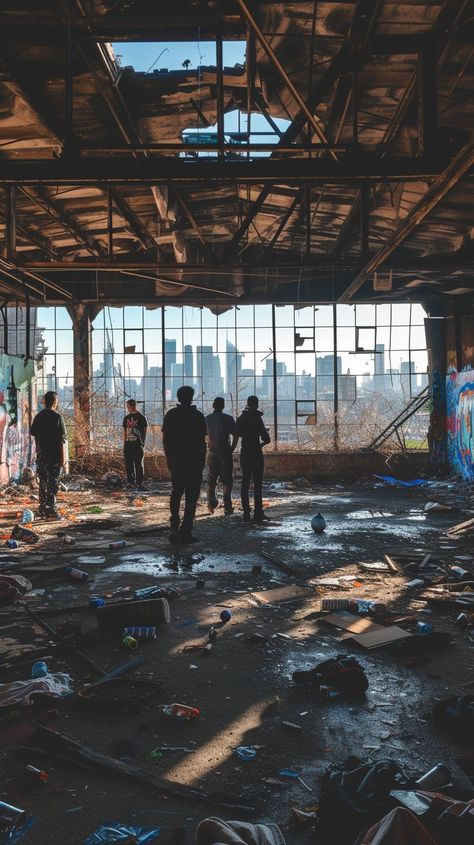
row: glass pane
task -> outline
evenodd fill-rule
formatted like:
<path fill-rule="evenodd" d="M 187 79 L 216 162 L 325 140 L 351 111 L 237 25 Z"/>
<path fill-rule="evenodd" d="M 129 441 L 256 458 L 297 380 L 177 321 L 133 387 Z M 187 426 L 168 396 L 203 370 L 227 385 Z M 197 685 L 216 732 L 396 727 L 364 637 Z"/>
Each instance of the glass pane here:
<path fill-rule="evenodd" d="M 271 327 L 272 323 L 272 305 L 256 305 L 254 309 L 255 315 L 255 326 L 262 327 Z"/>
<path fill-rule="evenodd" d="M 37 310 L 37 324 L 39 328 L 54 329 L 55 325 L 55 309 L 51 307 L 39 307 Z"/>
<path fill-rule="evenodd" d="M 69 378 L 72 384 L 73 374 L 73 355 L 56 354 L 56 376 L 62 378 L 70 377 Z"/>
<path fill-rule="evenodd" d="M 253 328 L 246 329 L 244 328 L 239 328 L 237 331 L 237 347 L 240 352 L 249 352 L 254 350 L 254 332 Z"/>
<path fill-rule="evenodd" d="M 64 353 L 73 353 L 73 334 L 72 330 L 56 330 L 56 348 L 57 352 Z"/>
<path fill-rule="evenodd" d="M 322 326 L 328 327 L 333 325 L 333 310 L 332 306 L 323 306 L 325 305 L 315 308 L 314 321 L 315 326 Z"/>
<path fill-rule="evenodd" d="M 426 346 L 426 338 L 424 325 L 412 325 L 410 335 L 410 345 L 412 349 L 424 349 Z"/>
<path fill-rule="evenodd" d="M 141 330 L 135 330 L 125 329 L 124 336 L 124 351 L 128 354 L 135 354 L 143 352 L 143 334 Z"/>
<path fill-rule="evenodd" d="M 367 304 L 358 305 L 356 307 L 356 325 L 361 326 L 370 326 L 375 325 L 375 306 Z"/>
<path fill-rule="evenodd" d="M 403 350 L 408 349 L 409 345 L 409 329 L 408 325 L 404 326 L 397 326 L 395 325 L 392 330 L 392 348 L 396 350 Z"/>
<path fill-rule="evenodd" d="M 174 328 L 182 327 L 183 314 L 182 309 L 174 307 L 169 307 L 167 306 L 164 310 L 164 321 L 166 329 L 170 328 Z"/>
<path fill-rule="evenodd" d="M 294 310 L 292 306 L 286 305 L 288 306 L 276 306 L 275 311 L 275 322 L 276 326 L 281 327 L 286 327 L 294 325 Z"/>
<path fill-rule="evenodd" d="M 161 353 L 162 337 L 162 331 L 158 329 L 145 329 L 143 333 L 143 348 L 145 353 Z"/>
<path fill-rule="evenodd" d="M 237 311 L 237 327 L 250 327 L 254 325 L 253 312 L 254 311 L 253 306 L 246 305 L 248 306 L 238 306 Z"/>
<path fill-rule="evenodd" d="M 143 328 L 143 307 L 139 306 L 125 306 L 124 311 L 124 324 L 125 328 Z"/>
<path fill-rule="evenodd" d="M 408 324 L 410 317 L 410 304 L 401 304 L 397 303 L 392 305 L 392 321 L 394 325 L 399 325 Z"/>
<path fill-rule="evenodd" d="M 54 330 L 45 330 L 43 333 L 44 346 L 48 353 L 54 353 L 56 348 L 56 338 Z"/>
<path fill-rule="evenodd" d="M 276 328 L 276 345 L 278 352 L 294 352 L 294 330 L 291 328 Z"/>
<path fill-rule="evenodd" d="M 68 330 L 72 330 L 72 322 L 71 318 L 68 313 L 66 308 L 60 307 L 55 308 L 56 314 L 55 313 L 56 320 L 56 329 Z"/>
<path fill-rule="evenodd" d="M 355 323 L 355 306 L 351 305 L 347 305 L 337 305 L 337 326 L 353 326 Z"/>
<path fill-rule="evenodd" d="M 321 351 L 332 351 L 334 342 L 333 329 L 331 328 L 317 328 L 316 331 L 315 342 L 315 346 L 316 350 Z"/>
<path fill-rule="evenodd" d="M 411 320 L 412 324 L 420 325 L 424 325 L 424 320 L 427 315 L 425 310 L 421 304 L 417 303 L 412 303 Z"/>
<path fill-rule="evenodd" d="M 387 304 L 378 304 L 376 307 L 376 316 L 377 326 L 390 326 L 390 320 L 391 308 L 390 304 L 386 303 Z"/>
<path fill-rule="evenodd" d="M 154 329 L 152 328 L 160 329 L 162 324 L 162 309 L 158 308 L 153 310 L 145 308 L 143 316 L 144 320 L 144 327 L 147 328 Z"/>
<path fill-rule="evenodd" d="M 112 328 L 123 329 L 123 316 L 124 316 L 122 308 L 116 308 L 107 306 L 104 313 L 105 327 L 109 329 Z"/>

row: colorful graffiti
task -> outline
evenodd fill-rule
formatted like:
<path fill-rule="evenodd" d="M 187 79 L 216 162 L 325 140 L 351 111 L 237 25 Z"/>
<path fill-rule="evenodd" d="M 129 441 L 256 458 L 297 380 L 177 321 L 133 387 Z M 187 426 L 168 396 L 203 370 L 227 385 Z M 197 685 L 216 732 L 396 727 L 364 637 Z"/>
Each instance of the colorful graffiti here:
<path fill-rule="evenodd" d="M 29 432 L 31 408 L 36 408 L 35 367 L 33 360 L 26 363 L 22 357 L 4 355 L 0 352 L 0 484 L 6 484 L 11 481 L 20 479 L 23 469 L 31 463 L 32 453 L 32 444 Z"/>
<path fill-rule="evenodd" d="M 465 480 L 474 481 L 474 461 L 473 457 L 474 437 L 474 370 L 470 369 L 459 373 L 453 372 L 448 375 L 446 382 L 447 406 L 448 456 L 451 469 Z"/>

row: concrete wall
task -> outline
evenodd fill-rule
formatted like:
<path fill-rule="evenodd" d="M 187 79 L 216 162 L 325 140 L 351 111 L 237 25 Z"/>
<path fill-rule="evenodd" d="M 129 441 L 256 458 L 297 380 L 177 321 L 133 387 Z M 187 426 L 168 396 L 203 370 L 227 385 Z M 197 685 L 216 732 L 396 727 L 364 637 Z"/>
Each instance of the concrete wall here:
<path fill-rule="evenodd" d="M 374 452 L 326 453 L 318 452 L 306 453 L 284 452 L 273 452 L 265 451 L 266 477 L 276 479 L 305 478 L 311 480 L 334 481 L 340 479 L 359 479 L 369 476 L 373 473 L 392 475 L 403 478 L 413 478 L 429 472 L 429 457 L 427 451 L 413 452 L 408 455 L 396 454 L 391 457 L 388 466 L 384 454 Z M 145 463 L 146 477 L 151 478 L 169 478 L 164 455 L 147 456 Z M 239 473 L 238 456 L 235 456 L 236 473 Z"/>
<path fill-rule="evenodd" d="M 23 469 L 30 464 L 32 455 L 32 443 L 29 434 L 32 407 L 36 409 L 35 367 L 33 360 L 25 364 L 23 357 L 0 354 L 0 484 L 6 484 L 11 481 L 20 479 Z"/>

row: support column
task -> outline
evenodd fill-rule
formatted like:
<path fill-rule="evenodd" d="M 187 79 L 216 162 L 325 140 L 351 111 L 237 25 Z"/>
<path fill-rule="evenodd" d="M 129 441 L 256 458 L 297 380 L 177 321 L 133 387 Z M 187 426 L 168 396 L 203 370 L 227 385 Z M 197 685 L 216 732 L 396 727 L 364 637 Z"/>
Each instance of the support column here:
<path fill-rule="evenodd" d="M 447 352 L 446 317 L 444 306 L 431 303 L 427 305 L 428 317 L 425 321 L 427 342 L 429 354 L 429 369 L 431 404 L 430 423 L 428 434 L 428 440 L 430 455 L 430 463 L 433 471 L 440 475 L 448 472 L 447 451 L 447 417 L 446 394 Z"/>
<path fill-rule="evenodd" d="M 90 451 L 91 443 L 91 406 L 90 402 L 92 367 L 92 321 L 99 310 L 83 303 L 78 303 L 67 307 L 73 324 L 74 378 L 74 410 L 75 432 L 75 458 L 80 460 Z"/>

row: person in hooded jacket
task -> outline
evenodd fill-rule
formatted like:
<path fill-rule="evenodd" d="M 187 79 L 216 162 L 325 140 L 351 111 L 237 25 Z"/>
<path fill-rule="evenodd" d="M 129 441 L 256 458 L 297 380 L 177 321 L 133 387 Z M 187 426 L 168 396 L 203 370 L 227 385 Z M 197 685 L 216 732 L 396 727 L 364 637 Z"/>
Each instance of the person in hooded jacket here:
<path fill-rule="evenodd" d="M 207 430 L 204 416 L 192 403 L 194 389 L 189 386 L 181 386 L 177 392 L 178 405 L 167 412 L 162 425 L 163 446 L 169 470 L 171 474 L 172 490 L 170 500 L 170 525 L 171 529 L 170 542 L 188 543 L 197 541 L 192 532 L 197 502 L 199 497 L 206 456 L 206 439 Z M 180 506 L 183 493 L 185 497 L 184 518 L 180 522 Z"/>
<path fill-rule="evenodd" d="M 241 498 L 244 521 L 250 521 L 250 514 L 249 489 L 251 480 L 253 479 L 254 502 L 254 522 L 262 522 L 265 518 L 263 510 L 262 493 L 264 462 L 262 447 L 270 442 L 270 436 L 262 420 L 263 413 L 258 409 L 259 401 L 257 396 L 249 396 L 247 400 L 247 406 L 236 421 L 237 429 L 232 448 L 236 447 L 239 437 L 241 441 L 240 461 L 242 473 Z"/>

